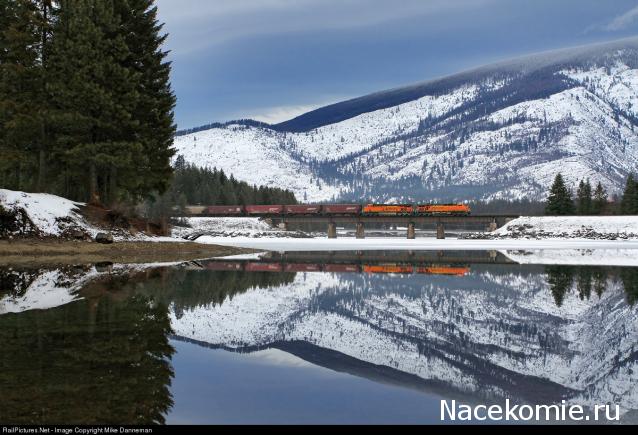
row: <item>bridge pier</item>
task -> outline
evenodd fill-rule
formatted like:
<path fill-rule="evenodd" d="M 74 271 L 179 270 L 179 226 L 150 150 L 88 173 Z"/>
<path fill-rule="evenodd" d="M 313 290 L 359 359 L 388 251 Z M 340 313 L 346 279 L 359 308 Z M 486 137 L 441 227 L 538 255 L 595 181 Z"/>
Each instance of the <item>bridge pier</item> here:
<path fill-rule="evenodd" d="M 332 222 L 329 222 L 328 224 L 328 228 L 327 232 L 329 240 L 330 239 L 336 239 L 337 237 L 336 223 Z"/>
<path fill-rule="evenodd" d="M 408 224 L 407 231 L 407 239 L 415 239 L 415 225 L 413 222 L 409 222 Z"/>
<path fill-rule="evenodd" d="M 365 227 L 363 222 L 358 222 L 356 225 L 356 234 L 355 234 L 357 239 L 364 239 L 365 237 Z"/>
<path fill-rule="evenodd" d="M 442 222 L 438 222 L 437 224 L 436 233 L 436 238 L 439 239 L 445 239 L 445 231 L 444 226 Z"/>
<path fill-rule="evenodd" d="M 489 224 L 488 228 L 488 232 L 493 232 L 497 230 L 498 226 L 496 220 L 497 219 L 493 219 L 491 223 Z"/>

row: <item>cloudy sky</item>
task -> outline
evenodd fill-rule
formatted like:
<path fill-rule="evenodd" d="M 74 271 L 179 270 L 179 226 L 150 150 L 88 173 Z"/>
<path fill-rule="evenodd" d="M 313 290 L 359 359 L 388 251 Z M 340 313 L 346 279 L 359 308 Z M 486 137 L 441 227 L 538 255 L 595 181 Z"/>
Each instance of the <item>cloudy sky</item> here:
<path fill-rule="evenodd" d="M 176 117 L 179 128 L 187 128 L 212 122 L 251 117 L 269 122 L 279 122 L 320 106 L 384 89 L 438 77 L 476 66 L 529 53 L 610 40 L 638 35 L 638 0 L 191 0 L 157 0 L 159 13 L 169 37 L 167 44 L 173 64 L 173 86 L 178 98 Z"/>

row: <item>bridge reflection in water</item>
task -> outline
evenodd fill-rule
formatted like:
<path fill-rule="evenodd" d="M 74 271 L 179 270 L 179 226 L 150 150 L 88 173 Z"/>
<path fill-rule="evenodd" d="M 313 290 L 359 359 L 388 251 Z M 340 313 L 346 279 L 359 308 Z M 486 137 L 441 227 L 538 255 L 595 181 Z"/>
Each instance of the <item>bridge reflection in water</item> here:
<path fill-rule="evenodd" d="M 495 251 L 358 251 L 340 251 L 336 252 L 271 252 L 264 254 L 257 258 L 222 259 L 212 259 L 199 264 L 207 270 L 226 271 L 269 272 L 321 272 L 344 273 L 373 273 L 426 274 L 460 276 L 469 274 L 471 264 L 514 264 L 514 262 L 502 254 Z"/>

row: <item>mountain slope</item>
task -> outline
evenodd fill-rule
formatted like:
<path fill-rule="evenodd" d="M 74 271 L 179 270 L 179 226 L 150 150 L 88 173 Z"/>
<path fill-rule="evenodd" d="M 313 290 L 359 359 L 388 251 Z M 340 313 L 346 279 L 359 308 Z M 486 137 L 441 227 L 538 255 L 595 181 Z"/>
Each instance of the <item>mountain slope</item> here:
<path fill-rule="evenodd" d="M 275 126 L 230 124 L 176 137 L 175 147 L 188 161 L 205 166 L 217 166 L 248 182 L 290 188 L 303 200 L 403 200 L 543 197 L 552 178 L 560 169 L 572 185 L 583 177 L 602 182 L 611 192 L 619 191 L 628 172 L 638 170 L 638 37 L 613 43 L 540 54 L 480 68 L 430 82 L 378 93 L 322 108 Z"/>
<path fill-rule="evenodd" d="M 610 279 L 605 281 L 603 295 L 582 299 L 573 287 L 558 306 L 545 276 L 536 269 L 473 267 L 473 274 L 463 277 L 297 274 L 292 284 L 274 288 L 250 290 L 216 305 L 202 306 L 171 314 L 171 323 L 177 336 L 240 352 L 289 343 L 302 342 L 348 356 L 364 363 L 414 376 L 451 394 L 461 393 L 491 403 L 510 398 L 518 403 L 559 403 L 561 399 L 587 406 L 599 403 L 618 403 L 624 411 L 638 409 L 635 342 L 637 335 L 637 308 L 624 303 L 624 291 Z"/>

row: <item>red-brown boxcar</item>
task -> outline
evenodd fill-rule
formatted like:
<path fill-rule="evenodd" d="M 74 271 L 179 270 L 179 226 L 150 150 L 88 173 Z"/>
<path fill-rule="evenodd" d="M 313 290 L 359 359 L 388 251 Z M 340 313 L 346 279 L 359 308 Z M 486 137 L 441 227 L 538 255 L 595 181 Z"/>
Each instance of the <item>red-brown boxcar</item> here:
<path fill-rule="evenodd" d="M 246 265 L 245 270 L 249 272 L 282 272 L 282 265 L 279 263 L 266 263 L 254 262 L 250 262 Z"/>
<path fill-rule="evenodd" d="M 284 271 L 289 272 L 317 272 L 321 271 L 320 265 L 316 264 L 293 263 L 289 264 L 285 264 Z"/>
<path fill-rule="evenodd" d="M 353 264 L 327 264 L 323 266 L 325 272 L 341 273 L 355 273 L 360 272 L 360 266 Z"/>
<path fill-rule="evenodd" d="M 417 205 L 417 214 L 432 215 L 469 215 L 471 211 L 469 206 L 462 204 L 428 204 L 424 205 Z"/>
<path fill-rule="evenodd" d="M 233 205 L 231 206 L 227 205 L 223 205 L 219 206 L 207 206 L 207 213 L 213 215 L 243 215 L 244 211 L 243 206 L 239 205 Z"/>
<path fill-rule="evenodd" d="M 237 271 L 242 270 L 242 262 L 224 261 L 214 261 L 205 264 L 205 268 L 208 270 L 219 271 Z"/>
<path fill-rule="evenodd" d="M 327 205 L 323 205 L 322 208 L 323 214 L 353 215 L 352 214 L 356 215 L 360 214 L 361 210 L 361 205 L 357 204 L 329 204 Z"/>
<path fill-rule="evenodd" d="M 320 213 L 321 209 L 321 205 L 286 205 L 284 208 L 286 214 L 301 215 L 312 215 Z"/>
<path fill-rule="evenodd" d="M 284 208 L 283 205 L 246 205 L 245 208 L 247 215 L 277 215 L 282 214 Z"/>

